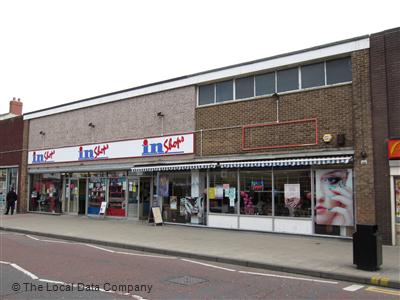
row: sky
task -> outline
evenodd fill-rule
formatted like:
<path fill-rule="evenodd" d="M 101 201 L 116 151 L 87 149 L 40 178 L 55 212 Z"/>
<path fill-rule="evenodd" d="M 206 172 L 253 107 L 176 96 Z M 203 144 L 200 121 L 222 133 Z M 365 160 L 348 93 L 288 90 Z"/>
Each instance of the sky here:
<path fill-rule="evenodd" d="M 14 97 L 22 99 L 24 113 L 159 81 L 244 62 L 373 33 L 400 26 L 400 0 L 363 1 L 349 0 L 322 1 L 306 0 L 298 1 L 238 0 L 145 0 L 0 0 L 0 114 L 8 112 L 10 100 Z"/>

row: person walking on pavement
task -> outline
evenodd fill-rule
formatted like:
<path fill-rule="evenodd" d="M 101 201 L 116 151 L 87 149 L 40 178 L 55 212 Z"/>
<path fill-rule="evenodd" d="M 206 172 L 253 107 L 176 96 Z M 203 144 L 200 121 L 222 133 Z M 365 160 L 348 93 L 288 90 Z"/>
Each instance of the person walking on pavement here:
<path fill-rule="evenodd" d="M 13 215 L 15 206 L 15 202 L 17 201 L 17 195 L 14 190 L 14 187 L 12 187 L 10 191 L 7 193 L 6 200 L 7 207 L 5 215 L 9 215 L 8 214 L 11 207 L 11 215 Z"/>

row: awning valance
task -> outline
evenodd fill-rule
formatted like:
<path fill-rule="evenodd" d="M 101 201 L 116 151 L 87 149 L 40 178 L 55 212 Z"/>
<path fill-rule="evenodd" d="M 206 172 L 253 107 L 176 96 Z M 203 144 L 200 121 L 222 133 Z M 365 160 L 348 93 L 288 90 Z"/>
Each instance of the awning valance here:
<path fill-rule="evenodd" d="M 219 164 L 221 168 L 232 168 L 255 167 L 253 168 L 262 167 L 268 167 L 301 166 L 321 165 L 340 164 L 349 164 L 352 160 L 352 156 L 343 156 L 339 157 L 327 157 L 309 158 L 287 159 L 270 160 L 256 161 L 251 161 L 231 162 L 221 163 Z"/>
<path fill-rule="evenodd" d="M 219 164 L 215 163 L 199 163 L 195 164 L 182 164 L 166 165 L 146 166 L 131 167 L 132 172 L 145 172 L 160 171 L 181 170 L 202 169 L 209 169 L 214 168 Z"/>

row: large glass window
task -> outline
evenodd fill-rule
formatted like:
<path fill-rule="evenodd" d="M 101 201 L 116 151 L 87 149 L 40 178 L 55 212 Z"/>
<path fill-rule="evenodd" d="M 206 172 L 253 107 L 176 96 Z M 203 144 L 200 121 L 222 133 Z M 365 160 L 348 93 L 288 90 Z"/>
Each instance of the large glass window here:
<path fill-rule="evenodd" d="M 236 99 L 240 99 L 254 97 L 254 78 L 252 75 L 251 77 L 241 78 L 239 78 L 235 80 L 236 94 Z"/>
<path fill-rule="evenodd" d="M 272 215 L 272 175 L 271 171 L 263 170 L 258 171 L 240 171 L 240 214 L 249 215 Z"/>
<path fill-rule="evenodd" d="M 199 89 L 199 105 L 203 105 L 210 104 L 215 102 L 215 86 L 214 84 L 210 84 L 208 85 L 200 86 Z"/>
<path fill-rule="evenodd" d="M 256 92 L 256 96 L 271 94 L 275 93 L 275 72 L 272 73 L 259 75 L 255 76 Z"/>
<path fill-rule="evenodd" d="M 221 102 L 231 100 L 233 99 L 233 80 L 230 80 L 226 81 L 220 82 L 216 84 L 216 102 Z"/>
<path fill-rule="evenodd" d="M 225 170 L 223 169 L 218 171 L 213 171 L 209 173 L 209 188 L 207 192 L 209 201 L 210 208 L 210 212 L 215 213 L 237 214 L 237 174 L 237 170 Z"/>
<path fill-rule="evenodd" d="M 7 169 L 0 169 L 0 211 L 4 210 L 6 207 L 6 196 L 8 192 L 7 183 Z"/>
<path fill-rule="evenodd" d="M 305 88 L 316 87 L 325 85 L 325 78 L 324 63 L 315 63 L 317 64 L 312 64 L 304 66 L 301 67 L 301 76 L 302 88 Z"/>
<path fill-rule="evenodd" d="M 298 67 L 294 68 L 283 70 L 277 72 L 277 81 L 278 93 L 288 91 L 295 90 L 299 88 L 298 71 Z"/>
<path fill-rule="evenodd" d="M 107 181 L 107 179 L 96 176 L 92 176 L 89 178 L 88 189 L 88 211 L 87 209 L 88 214 L 99 214 L 101 205 L 102 202 L 106 201 Z"/>
<path fill-rule="evenodd" d="M 159 194 L 163 200 L 163 210 L 164 220 L 168 222 L 180 223 L 201 224 L 205 225 L 206 218 L 205 213 L 205 198 L 203 194 L 203 189 L 200 190 L 198 185 L 193 187 L 193 188 L 198 190 L 199 193 L 193 193 L 192 188 L 192 175 L 191 172 L 184 172 L 180 173 L 161 173 L 159 180 Z M 194 176 L 197 179 L 193 181 L 198 184 L 205 185 L 206 173 L 195 173 Z"/>
<path fill-rule="evenodd" d="M 115 178 L 109 178 L 109 195 L 107 213 L 108 216 L 113 216 L 126 217 L 126 200 L 127 182 L 125 177 L 119 177 Z"/>
<path fill-rule="evenodd" d="M 62 185 L 61 177 L 60 173 L 52 173 L 50 174 L 36 174 L 31 176 L 31 188 L 29 206 L 29 211 L 34 211 L 56 213 L 61 213 Z"/>
<path fill-rule="evenodd" d="M 345 58 L 329 61 L 326 62 L 327 80 L 327 84 L 332 84 L 344 82 L 348 82 L 352 80 L 352 71 L 351 60 L 349 57 Z"/>
<path fill-rule="evenodd" d="M 283 170 L 279 171 L 274 171 L 274 188 L 275 210 L 275 216 L 302 217 L 311 217 L 311 200 L 312 196 L 311 189 L 311 184 L 310 171 L 308 170 L 300 171 Z"/>

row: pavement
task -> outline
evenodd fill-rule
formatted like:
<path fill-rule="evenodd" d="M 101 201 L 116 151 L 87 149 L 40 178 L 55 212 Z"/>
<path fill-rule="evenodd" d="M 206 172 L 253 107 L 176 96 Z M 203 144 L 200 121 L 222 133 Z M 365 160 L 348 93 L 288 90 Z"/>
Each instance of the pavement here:
<path fill-rule="evenodd" d="M 346 239 L 331 238 L 242 231 L 171 225 L 155 226 L 144 222 L 103 218 L 93 218 L 84 216 L 50 215 L 29 213 L 10 216 L 0 215 L 0 230 L 16 232 L 108 246 L 197 259 L 299 274 L 311 276 L 387 287 L 400 289 L 400 246 L 382 246 L 383 263 L 379 271 L 371 272 L 357 269 L 353 262 L 353 248 L 352 240 Z"/>

